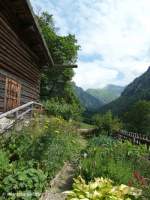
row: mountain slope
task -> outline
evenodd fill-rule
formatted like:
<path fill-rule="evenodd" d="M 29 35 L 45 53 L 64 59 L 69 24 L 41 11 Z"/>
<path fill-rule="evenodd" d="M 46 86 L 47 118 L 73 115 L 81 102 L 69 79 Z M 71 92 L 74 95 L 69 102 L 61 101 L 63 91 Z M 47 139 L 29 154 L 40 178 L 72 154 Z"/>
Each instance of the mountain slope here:
<path fill-rule="evenodd" d="M 121 115 L 122 114 L 125 112 L 127 112 L 130 107 L 131 106 L 135 103 L 140 100 L 150 100 L 150 66 L 149 68 L 144 74 L 137 78 L 130 84 L 128 85 L 122 93 L 120 97 L 116 100 L 112 102 L 111 103 L 106 105 L 99 110 L 102 112 L 104 112 L 110 109 L 115 114 Z"/>
<path fill-rule="evenodd" d="M 102 107 L 104 105 L 103 102 L 102 102 L 93 96 L 89 94 L 81 88 L 76 86 L 74 86 L 74 89 L 76 94 L 79 99 L 82 106 L 88 111 L 93 112 L 99 110 L 101 106 Z"/>
<path fill-rule="evenodd" d="M 116 99 L 120 96 L 124 89 L 124 87 L 110 84 L 110 85 L 107 86 L 102 89 L 88 89 L 86 92 L 97 98 L 105 104 L 107 104 Z"/>

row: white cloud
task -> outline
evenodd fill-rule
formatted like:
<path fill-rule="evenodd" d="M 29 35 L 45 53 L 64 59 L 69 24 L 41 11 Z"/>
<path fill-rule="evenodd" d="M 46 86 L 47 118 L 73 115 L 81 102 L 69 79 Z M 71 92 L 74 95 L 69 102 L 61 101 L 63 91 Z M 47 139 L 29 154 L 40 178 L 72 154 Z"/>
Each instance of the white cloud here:
<path fill-rule="evenodd" d="M 74 81 L 76 82 L 78 86 L 82 86 L 85 89 L 91 88 L 95 88 L 99 87 L 99 88 L 103 87 L 113 81 L 114 81 L 118 73 L 116 70 L 103 68 L 104 67 L 100 67 L 100 63 L 99 61 L 95 61 L 93 62 L 79 62 L 78 65 L 80 66 L 76 71 L 75 69 L 76 76 L 74 77 Z"/>
<path fill-rule="evenodd" d="M 69 32 L 76 34 L 78 41 L 82 48 L 80 52 L 79 68 L 76 71 L 76 75 L 74 79 L 77 84 L 85 88 L 92 87 L 101 87 L 109 83 L 125 85 L 132 81 L 136 77 L 143 73 L 147 68 L 150 62 L 150 1 L 148 0 L 75 0 L 60 0 L 56 1 L 52 0 L 32 0 L 34 5 L 41 4 L 43 9 L 47 10 L 54 15 L 57 26 L 61 28 L 60 34 L 66 34 Z M 92 59 L 96 54 L 103 58 L 98 60 L 97 59 L 90 62 L 81 57 L 85 55 Z"/>

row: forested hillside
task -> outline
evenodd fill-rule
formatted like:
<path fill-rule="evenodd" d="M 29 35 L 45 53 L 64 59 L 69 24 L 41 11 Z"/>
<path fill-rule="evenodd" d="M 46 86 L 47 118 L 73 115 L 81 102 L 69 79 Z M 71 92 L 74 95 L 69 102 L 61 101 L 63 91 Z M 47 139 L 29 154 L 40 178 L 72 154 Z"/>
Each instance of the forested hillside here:
<path fill-rule="evenodd" d="M 120 96 L 124 89 L 124 87 L 110 84 L 105 87 L 101 89 L 88 89 L 86 92 L 90 94 L 98 99 L 102 102 L 104 103 L 102 104 L 107 104 L 116 99 Z"/>
<path fill-rule="evenodd" d="M 114 114 L 121 115 L 125 112 L 127 112 L 130 107 L 134 104 L 140 100 L 150 100 L 150 66 L 149 68 L 144 74 L 137 78 L 130 84 L 126 87 L 121 96 L 116 100 L 109 104 L 105 106 L 100 109 L 101 112 L 104 112 L 108 110 L 111 110 Z"/>
<path fill-rule="evenodd" d="M 74 89 L 76 94 L 80 101 L 82 106 L 84 107 L 86 111 L 94 112 L 98 110 L 98 109 L 104 105 L 104 103 L 97 98 L 89 94 L 89 93 L 85 91 L 80 87 L 74 86 Z"/>

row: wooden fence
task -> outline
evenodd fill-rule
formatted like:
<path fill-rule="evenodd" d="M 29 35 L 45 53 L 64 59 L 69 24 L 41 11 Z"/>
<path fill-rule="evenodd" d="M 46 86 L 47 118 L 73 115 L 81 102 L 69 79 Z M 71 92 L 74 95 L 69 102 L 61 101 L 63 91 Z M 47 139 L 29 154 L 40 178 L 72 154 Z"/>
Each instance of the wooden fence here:
<path fill-rule="evenodd" d="M 149 137 L 145 135 L 140 134 L 131 132 L 128 132 L 124 130 L 121 130 L 119 131 L 115 134 L 114 135 L 117 139 L 124 140 L 128 140 L 132 142 L 134 144 L 140 145 L 141 144 L 145 144 L 149 150 L 150 148 L 150 137 Z"/>

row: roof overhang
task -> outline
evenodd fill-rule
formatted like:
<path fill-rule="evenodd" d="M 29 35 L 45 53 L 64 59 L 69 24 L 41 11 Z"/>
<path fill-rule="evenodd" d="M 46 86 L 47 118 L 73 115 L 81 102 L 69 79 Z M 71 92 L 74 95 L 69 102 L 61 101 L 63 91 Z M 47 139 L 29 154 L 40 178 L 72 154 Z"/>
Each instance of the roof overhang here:
<path fill-rule="evenodd" d="M 41 66 L 48 65 L 52 66 L 54 65 L 53 60 L 47 46 L 45 41 L 42 35 L 42 33 L 37 21 L 36 17 L 34 13 L 31 5 L 29 0 L 11 0 L 10 3 L 9 3 L 13 10 L 13 14 L 16 16 L 17 24 L 18 31 L 21 37 L 28 46 L 34 53 L 38 58 L 39 62 Z"/>
<path fill-rule="evenodd" d="M 17 31 L 21 38 L 28 46 L 36 56 L 41 67 L 46 66 L 52 67 L 58 69 L 58 68 L 62 69 L 67 68 L 77 68 L 77 65 L 72 65 L 64 64 L 62 65 L 58 64 L 54 64 L 54 62 L 48 48 L 43 36 L 36 17 L 33 11 L 31 4 L 29 0 L 4 0 L 4 3 L 7 2 L 7 5 L 5 4 L 6 7 L 9 6 L 10 10 L 11 13 L 12 11 L 12 15 L 14 18 L 16 28 L 17 26 Z"/>

